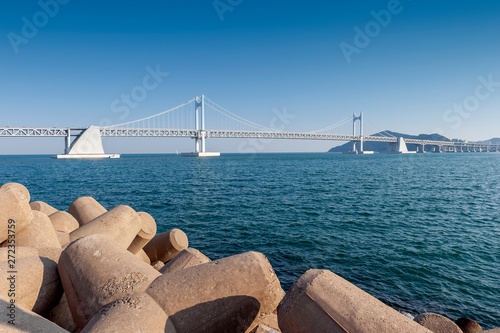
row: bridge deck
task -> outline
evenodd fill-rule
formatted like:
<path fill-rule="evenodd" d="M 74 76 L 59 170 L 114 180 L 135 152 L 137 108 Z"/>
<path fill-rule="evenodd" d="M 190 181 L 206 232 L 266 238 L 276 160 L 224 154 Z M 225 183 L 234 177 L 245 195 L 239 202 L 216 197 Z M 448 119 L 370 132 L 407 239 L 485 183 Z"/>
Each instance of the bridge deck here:
<path fill-rule="evenodd" d="M 239 131 L 217 130 L 204 130 L 206 138 L 249 138 L 272 139 L 291 139 L 314 140 L 351 141 L 360 141 L 362 136 L 352 135 L 312 133 L 271 131 Z M 164 129 L 131 129 L 109 128 L 101 128 L 101 135 L 104 137 L 186 137 L 195 138 L 199 136 L 201 131 L 197 130 Z M 478 145 L 495 147 L 500 149 L 500 145 L 458 142 L 452 141 L 442 141 L 411 139 L 404 139 L 407 144 L 446 146 L 460 147 L 470 145 Z M 381 142 L 396 143 L 398 139 L 395 137 L 371 136 L 363 136 L 363 142 Z"/>
<path fill-rule="evenodd" d="M 220 130 L 204 130 L 205 138 L 238 138 L 283 139 L 318 140 L 345 141 L 360 141 L 362 136 L 354 135 L 312 133 L 269 131 L 242 131 Z M 102 137 L 176 137 L 197 138 L 201 136 L 201 131 L 193 129 L 145 129 L 109 128 L 101 128 L 100 130 Z M 80 135 L 71 132 L 80 132 L 86 129 L 82 128 L 18 127 L 4 127 L 0 129 L 0 137 L 62 137 L 75 136 Z M 404 139 L 407 144 L 427 145 L 457 147 L 478 146 L 500 149 L 500 145 L 481 143 L 471 143 L 451 141 L 441 141 L 410 139 Z M 393 143 L 397 142 L 397 137 L 367 136 L 363 136 L 363 142 L 384 142 Z"/>

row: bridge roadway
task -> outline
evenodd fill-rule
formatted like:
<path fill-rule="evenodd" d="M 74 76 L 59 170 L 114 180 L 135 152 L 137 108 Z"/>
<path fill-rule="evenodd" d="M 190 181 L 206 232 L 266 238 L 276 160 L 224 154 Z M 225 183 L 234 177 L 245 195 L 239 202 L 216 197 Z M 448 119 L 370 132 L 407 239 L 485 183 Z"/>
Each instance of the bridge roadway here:
<path fill-rule="evenodd" d="M 272 139 L 294 139 L 317 140 L 352 141 L 360 142 L 361 136 L 355 135 L 333 134 L 292 132 L 270 131 L 241 131 L 219 130 L 205 130 L 205 138 L 249 138 Z M 165 130 L 141 129 L 101 128 L 101 135 L 104 137 L 184 137 L 195 138 L 200 137 L 202 131 L 198 130 Z M 461 148 L 471 147 L 484 148 L 489 151 L 493 149 L 500 150 L 500 145 L 446 141 L 425 140 L 417 139 L 405 139 L 406 144 L 415 144 L 423 146 L 431 146 Z M 398 137 L 367 136 L 363 136 L 363 142 L 378 142 L 397 143 Z"/>
<path fill-rule="evenodd" d="M 202 136 L 204 131 L 205 138 L 246 138 L 269 139 L 285 139 L 320 140 L 347 141 L 354 141 L 359 142 L 362 136 L 354 135 L 311 133 L 272 131 L 249 131 L 215 130 L 175 129 L 132 129 L 122 128 L 104 127 L 100 129 L 101 137 L 175 137 L 198 138 Z M 0 137 L 62 137 L 79 136 L 86 128 L 55 128 L 45 127 L 41 128 L 35 127 L 4 127 L 0 129 Z M 473 147 L 480 148 L 484 148 L 488 151 L 494 150 L 499 151 L 500 145 L 458 142 L 452 141 L 440 141 L 413 139 L 405 139 L 406 144 L 415 144 L 423 146 L 431 146 L 461 148 Z M 380 142 L 397 143 L 397 137 L 367 136 L 363 136 L 363 142 Z"/>

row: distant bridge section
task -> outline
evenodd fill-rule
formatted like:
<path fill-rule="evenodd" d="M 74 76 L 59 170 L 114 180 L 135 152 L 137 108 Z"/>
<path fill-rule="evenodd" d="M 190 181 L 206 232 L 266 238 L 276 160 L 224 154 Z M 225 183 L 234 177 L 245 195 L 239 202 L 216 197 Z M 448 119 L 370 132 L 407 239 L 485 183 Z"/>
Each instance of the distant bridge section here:
<path fill-rule="evenodd" d="M 0 137 L 65 137 L 70 135 L 70 129 L 66 128 L 46 128 L 24 127 L 5 127 L 0 129 Z"/>
<path fill-rule="evenodd" d="M 195 140 L 195 149 L 191 156 L 212 156 L 219 153 L 205 153 L 205 141 L 210 138 L 269 139 L 322 140 L 353 142 L 351 153 L 371 153 L 364 151 L 364 142 L 388 142 L 394 153 L 412 153 L 407 150 L 406 144 L 415 144 L 419 146 L 419 152 L 425 152 L 425 146 L 433 146 L 436 152 L 500 151 L 500 145 L 454 141 L 443 141 L 397 138 L 390 134 L 386 136 L 380 135 L 364 135 L 364 127 L 363 113 L 358 115 L 354 114 L 339 122 L 319 130 L 307 132 L 294 132 L 279 130 L 260 125 L 239 116 L 224 108 L 202 95 L 176 107 L 148 117 L 126 123 L 104 127 L 92 126 L 88 128 L 46 127 L 6 127 L 0 128 L 0 137 L 65 137 L 65 153 L 58 158 L 110 158 L 119 156 L 104 154 L 101 137 L 170 137 L 191 138 Z M 341 126 L 352 123 L 352 134 L 336 134 L 331 132 Z M 357 122 L 359 122 L 359 132 L 355 131 Z M 70 137 L 76 137 L 72 142 Z"/>

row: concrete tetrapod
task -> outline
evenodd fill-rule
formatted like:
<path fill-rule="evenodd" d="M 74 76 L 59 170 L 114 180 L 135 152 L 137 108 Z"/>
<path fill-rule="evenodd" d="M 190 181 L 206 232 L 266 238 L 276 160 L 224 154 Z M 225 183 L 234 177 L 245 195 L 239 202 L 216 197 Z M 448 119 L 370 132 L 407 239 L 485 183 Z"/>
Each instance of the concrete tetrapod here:
<path fill-rule="evenodd" d="M 143 248 L 146 253 L 149 257 L 152 263 L 158 260 L 165 263 L 172 259 L 181 251 L 187 248 L 189 244 L 188 239 L 186 235 L 182 230 L 178 229 L 172 229 L 172 230 L 158 234 L 151 239 Z"/>
<path fill-rule="evenodd" d="M 170 273 L 183 269 L 209 262 L 211 261 L 209 258 L 196 249 L 192 248 L 188 248 L 183 250 L 176 256 L 161 268 L 159 271 L 161 274 Z"/>
<path fill-rule="evenodd" d="M 0 189 L 0 243 L 8 239 L 9 229 L 12 240 L 14 233 L 16 234 L 26 227 L 31 221 L 32 215 L 32 211 L 24 194 L 19 189 L 9 187 Z"/>
<path fill-rule="evenodd" d="M 16 246 L 26 246 L 38 249 L 49 247 L 52 248 L 61 248 L 60 242 L 49 218 L 46 214 L 35 210 L 36 211 L 32 211 L 33 217 L 30 224 L 20 231 L 16 233 Z"/>
<path fill-rule="evenodd" d="M 278 320 L 280 329 L 285 333 L 300 332 L 341 332 L 372 333 L 389 332 L 412 333 L 432 333 L 418 324 L 337 275 L 327 270 L 309 270 L 297 280 L 282 300 L 278 308 Z"/>
<path fill-rule="evenodd" d="M 0 250 L 0 262 L 6 261 L 10 259 L 12 260 L 13 259 L 18 260 L 25 257 L 38 256 L 38 250 L 33 248 L 20 246 L 16 246 L 15 249 L 15 253 L 13 246 L 9 251 L 9 247 L 1 247 Z"/>
<path fill-rule="evenodd" d="M 11 299 L 0 294 L 0 316 L 3 320 L 0 320 L 0 332 L 19 333 L 24 332 L 22 333 L 28 332 L 32 333 L 37 332 L 43 333 L 47 332 L 54 333 L 69 333 L 65 330 L 48 320 L 35 313 L 18 303 L 14 303 L 15 307 L 12 307 Z M 8 321 L 12 320 L 13 325 Z"/>
<path fill-rule="evenodd" d="M 63 250 L 62 248 L 55 248 L 45 247 L 47 248 L 42 248 L 38 249 L 38 256 L 47 258 L 52 260 L 58 263 Z"/>
<path fill-rule="evenodd" d="M 98 202 L 94 198 L 90 197 L 81 197 L 72 202 L 68 210 L 68 212 L 79 222 L 80 226 L 84 225 L 107 212 L 107 210 Z"/>
<path fill-rule="evenodd" d="M 57 211 L 49 216 L 50 219 L 52 223 L 54 230 L 63 232 L 70 233 L 75 230 L 80 226 L 78 222 L 72 215 L 67 212 L 63 211 Z"/>
<path fill-rule="evenodd" d="M 57 209 L 42 201 L 34 201 L 36 202 L 31 202 L 30 205 L 31 209 L 34 210 L 39 211 L 49 216 L 57 212 L 58 211 Z"/>
<path fill-rule="evenodd" d="M 141 221 L 139 216 L 133 208 L 123 205 L 119 205 L 106 213 L 96 218 L 70 233 L 71 242 L 75 240 L 88 235 L 97 234 L 105 235 L 127 249 L 135 238 L 141 227 Z"/>
<path fill-rule="evenodd" d="M 482 327 L 475 321 L 471 319 L 462 317 L 456 320 L 455 323 L 463 332 L 464 333 L 474 333 L 483 331 Z"/>
<path fill-rule="evenodd" d="M 56 234 L 60 243 L 61 247 L 64 248 L 70 243 L 70 237 L 69 233 L 58 231 L 56 231 Z"/>
<path fill-rule="evenodd" d="M 268 327 L 276 331 L 280 331 L 278 323 L 278 319 L 276 314 L 274 313 L 263 316 L 262 316 L 258 319 L 259 325 L 259 326 L 263 326 Z"/>
<path fill-rule="evenodd" d="M 71 243 L 62 253 L 58 265 L 61 279 L 72 315 L 78 328 L 82 329 L 95 314 L 105 305 L 121 298 L 145 291 L 152 281 L 162 275 L 149 265 L 145 263 L 114 241 L 104 235 L 89 235 Z"/>
<path fill-rule="evenodd" d="M 41 315 L 45 315 L 59 302 L 63 292 L 57 269 L 57 263 L 50 259 L 39 257 L 27 257 L 16 260 L 15 268 L 17 272 L 12 280 L 12 274 L 7 272 L 12 270 L 7 262 L 0 263 L 0 293 L 7 297 L 11 292 L 15 293 L 15 297 L 16 304 L 20 304 L 28 309 Z"/>
<path fill-rule="evenodd" d="M 147 293 L 154 298 L 166 313 L 176 332 L 205 332 L 250 332 L 257 324 L 255 318 L 273 312 L 284 294 L 279 281 L 268 260 L 263 254 L 254 252 L 247 252 L 163 275 L 155 280 L 147 289 Z"/>
<path fill-rule="evenodd" d="M 155 235 L 157 230 L 157 226 L 155 221 L 151 215 L 147 213 L 143 212 L 137 212 L 141 220 L 141 228 L 137 235 L 133 241 L 130 245 L 128 249 L 131 253 L 135 254 L 145 246 Z"/>
<path fill-rule="evenodd" d="M 160 333 L 176 333 L 170 322 L 167 324 L 167 316 L 163 310 L 152 297 L 145 293 L 141 293 L 121 298 L 107 305 L 97 313 L 85 327 L 81 333 L 99 333 L 103 332 L 110 333 L 137 332 Z"/>
<path fill-rule="evenodd" d="M 156 261 L 152 263 L 151 264 L 152 267 L 158 271 L 160 271 L 162 267 L 163 268 L 165 264 L 163 262 L 156 260 L 158 261 Z"/>
<path fill-rule="evenodd" d="M 265 325 L 261 324 L 259 324 L 254 332 L 251 333 L 279 333 L 279 332 Z"/>
<path fill-rule="evenodd" d="M 17 183 L 6 183 L 0 187 L 0 189 L 13 188 L 15 188 L 21 191 L 29 204 L 31 198 L 28 190 L 24 185 Z"/>
<path fill-rule="evenodd" d="M 433 313 L 425 313 L 417 315 L 413 320 L 434 333 L 463 333 L 461 329 L 451 320 L 443 316 Z"/>
<path fill-rule="evenodd" d="M 71 332 L 76 331 L 76 326 L 72 317 L 69 306 L 67 300 L 66 294 L 64 293 L 60 301 L 57 306 L 52 309 L 47 316 L 47 319 L 61 327 Z"/>
<path fill-rule="evenodd" d="M 145 250 L 141 249 L 134 255 L 149 265 L 151 264 L 150 258 L 148 256 L 144 251 Z"/>

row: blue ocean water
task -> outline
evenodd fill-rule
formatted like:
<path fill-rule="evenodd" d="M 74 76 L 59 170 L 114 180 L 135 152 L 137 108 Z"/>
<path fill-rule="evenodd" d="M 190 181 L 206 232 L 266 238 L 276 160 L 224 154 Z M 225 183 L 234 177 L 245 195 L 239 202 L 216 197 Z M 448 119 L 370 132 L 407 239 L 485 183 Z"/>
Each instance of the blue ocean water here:
<path fill-rule="evenodd" d="M 454 320 L 463 316 L 476 320 L 485 328 L 500 327 L 500 170 L 500 153 L 385 155 L 345 155 L 325 154 L 286 154 L 224 155 L 219 158 L 185 158 L 170 155 L 126 155 L 116 160 L 54 160 L 44 156 L 0 156 L 0 182 L 20 182 L 27 186 L 34 200 L 42 200 L 64 211 L 79 196 L 92 196 L 109 209 L 120 204 L 127 204 L 139 211 L 149 212 L 157 221 L 159 232 L 178 227 L 187 233 L 191 245 L 214 259 L 252 250 L 262 252 L 269 258 L 286 291 L 301 274 L 311 268 L 330 269 L 399 311 L 414 315 L 424 312 L 436 312 Z"/>

